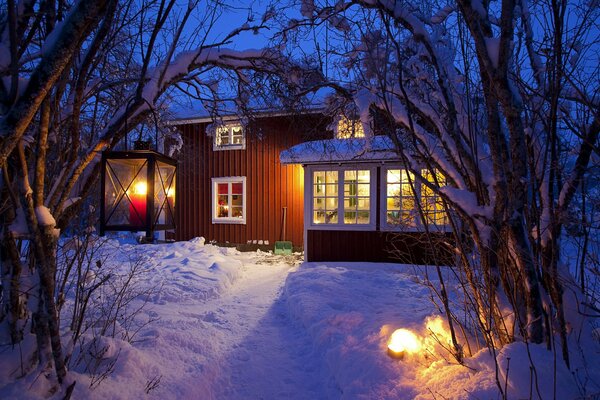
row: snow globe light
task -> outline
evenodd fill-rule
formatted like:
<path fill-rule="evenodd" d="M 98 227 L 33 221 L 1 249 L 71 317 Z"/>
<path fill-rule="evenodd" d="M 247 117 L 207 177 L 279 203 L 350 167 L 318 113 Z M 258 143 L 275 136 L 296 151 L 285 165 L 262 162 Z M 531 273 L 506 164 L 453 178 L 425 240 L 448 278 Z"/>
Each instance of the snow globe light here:
<path fill-rule="evenodd" d="M 396 329 L 391 336 L 388 342 L 387 352 L 390 357 L 397 359 L 403 359 L 405 355 L 417 353 L 421 350 L 421 344 L 419 338 L 411 331 L 407 329 Z"/>
<path fill-rule="evenodd" d="M 106 231 L 118 231 L 145 232 L 144 242 L 153 242 L 155 231 L 173 231 L 175 227 L 175 213 L 176 181 L 177 161 L 153 150 L 133 150 L 131 151 L 121 151 L 103 152 L 102 157 L 101 185 L 102 191 L 100 213 L 100 235 L 104 235 Z"/>

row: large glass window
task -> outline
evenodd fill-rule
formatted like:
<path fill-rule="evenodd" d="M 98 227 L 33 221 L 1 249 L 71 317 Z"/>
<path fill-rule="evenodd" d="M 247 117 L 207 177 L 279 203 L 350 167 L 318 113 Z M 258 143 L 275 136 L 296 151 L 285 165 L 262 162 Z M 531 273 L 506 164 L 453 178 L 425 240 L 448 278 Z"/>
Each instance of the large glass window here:
<path fill-rule="evenodd" d="M 313 197 L 312 223 L 330 225 L 368 225 L 372 223 L 371 202 L 371 171 L 367 169 L 348 169 L 344 170 L 325 170 L 313 171 L 312 175 Z"/>
<path fill-rule="evenodd" d="M 370 220 L 370 170 L 346 170 L 344 173 L 344 224 L 369 224 Z"/>
<path fill-rule="evenodd" d="M 245 223 L 246 211 L 245 212 L 246 204 L 246 177 L 226 177 L 224 178 L 213 178 L 213 223 Z"/>
<path fill-rule="evenodd" d="M 338 176 L 338 171 L 314 171 L 313 176 L 313 222 L 316 224 L 338 224 L 338 187 L 339 183 Z"/>
<path fill-rule="evenodd" d="M 214 148 L 218 150 L 226 150 L 241 149 L 245 148 L 245 130 L 241 124 L 225 124 L 217 127 L 215 133 L 215 144 Z"/>
<path fill-rule="evenodd" d="M 386 222 L 390 225 L 415 226 L 415 197 L 413 189 L 415 182 L 413 174 L 403 169 L 387 169 L 387 175 L 386 208 Z"/>
<path fill-rule="evenodd" d="M 448 223 L 447 215 L 445 211 L 443 202 L 440 196 L 435 193 L 433 189 L 423 184 L 421 187 L 421 204 L 427 224 L 440 225 L 447 225 Z M 435 171 L 435 175 L 428 170 L 423 170 L 422 175 L 426 181 L 431 183 L 435 186 L 438 185 L 442 186 L 445 185 L 445 178 L 439 171 Z"/>
<path fill-rule="evenodd" d="M 428 186 L 417 181 L 412 173 L 404 169 L 387 169 L 385 173 L 385 193 L 386 197 L 385 202 L 385 221 L 388 226 L 407 227 L 412 227 L 423 226 L 417 206 L 416 199 L 422 210 L 427 224 L 440 226 L 447 225 L 448 221 L 441 198 Z M 428 170 L 422 170 L 421 175 L 428 182 L 434 185 L 445 185 L 445 177 L 438 171 L 435 172 L 435 176 Z"/>

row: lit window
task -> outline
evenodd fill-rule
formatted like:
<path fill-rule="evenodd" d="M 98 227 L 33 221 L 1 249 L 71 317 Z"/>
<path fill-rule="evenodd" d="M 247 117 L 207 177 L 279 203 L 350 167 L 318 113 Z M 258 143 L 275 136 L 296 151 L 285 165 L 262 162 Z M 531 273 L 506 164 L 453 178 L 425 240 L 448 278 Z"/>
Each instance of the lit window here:
<path fill-rule="evenodd" d="M 313 171 L 312 177 L 313 193 L 313 208 L 312 223 L 330 225 L 371 225 L 371 187 L 370 170 L 353 170 L 329 170 Z"/>
<path fill-rule="evenodd" d="M 213 200 L 212 204 L 213 212 L 212 223 L 245 223 L 246 219 L 246 177 L 226 177 L 224 178 L 212 178 Z"/>
<path fill-rule="evenodd" d="M 315 171 L 313 174 L 313 185 L 314 209 L 313 222 L 316 224 L 338 224 L 338 171 Z"/>
<path fill-rule="evenodd" d="M 337 126 L 336 135 L 336 139 L 360 138 L 364 138 L 365 136 L 364 130 L 361 121 L 358 119 L 349 119 L 343 116 L 342 116 L 338 122 Z"/>
<path fill-rule="evenodd" d="M 415 182 L 413 174 L 403 169 L 388 169 L 387 174 L 386 212 L 386 222 L 390 225 L 415 226 L 415 208 L 413 186 Z"/>
<path fill-rule="evenodd" d="M 369 224 L 370 218 L 370 170 L 352 170 L 350 171 L 344 171 L 344 224 Z"/>
<path fill-rule="evenodd" d="M 224 124 L 226 125 L 221 125 L 216 128 L 215 133 L 214 149 L 219 150 L 224 150 L 245 149 L 245 131 L 242 125 L 238 124 Z"/>
<path fill-rule="evenodd" d="M 421 204 L 427 224 L 440 225 L 444 225 L 448 224 L 448 221 L 443 202 L 440 196 L 434 192 L 431 188 L 425 185 L 421 185 Z M 423 178 L 434 185 L 445 185 L 445 178 L 439 171 L 435 170 L 435 175 L 428 170 L 423 170 L 422 173 Z"/>
<path fill-rule="evenodd" d="M 448 221 L 441 198 L 430 188 L 426 185 L 422 184 L 415 180 L 415 176 L 409 171 L 402 169 L 387 169 L 385 176 L 386 197 L 385 200 L 385 221 L 388 226 L 410 227 L 414 228 L 422 225 L 421 218 L 414 199 L 418 199 L 421 208 L 427 224 L 441 226 L 447 225 Z M 422 170 L 421 174 L 423 178 L 434 185 L 445 185 L 445 177 L 437 170 L 435 180 L 433 175 L 427 170 Z"/>

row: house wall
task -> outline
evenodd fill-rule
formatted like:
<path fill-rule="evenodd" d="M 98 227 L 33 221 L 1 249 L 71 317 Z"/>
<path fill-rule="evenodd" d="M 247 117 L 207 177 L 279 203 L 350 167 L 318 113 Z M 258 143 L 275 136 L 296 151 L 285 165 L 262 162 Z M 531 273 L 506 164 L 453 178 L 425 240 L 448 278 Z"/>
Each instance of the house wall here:
<path fill-rule="evenodd" d="M 385 174 L 386 168 L 395 168 L 401 166 L 389 161 L 385 163 L 348 163 L 306 165 L 305 170 L 305 260 L 310 262 L 319 261 L 355 261 L 378 262 L 400 262 L 408 264 L 426 264 L 451 265 L 455 262 L 452 248 L 453 238 L 450 232 L 432 230 L 428 236 L 421 227 L 393 228 L 385 224 L 385 211 L 382 207 L 386 195 Z M 330 171 L 337 170 L 341 173 L 349 168 L 356 168 L 371 171 L 371 190 L 370 194 L 372 219 L 369 225 L 335 225 L 317 224 L 312 221 L 311 208 L 313 200 L 313 188 L 311 174 L 315 171 L 326 170 Z M 343 194 L 339 192 L 338 204 L 342 204 Z"/>
<path fill-rule="evenodd" d="M 213 137 L 205 135 L 207 124 L 191 124 L 179 126 L 183 140 L 182 148 L 176 157 L 179 163 L 178 172 L 176 240 L 187 240 L 202 235 L 206 240 L 221 243 L 245 244 L 249 241 L 268 240 L 271 245 L 282 239 L 283 207 L 287 207 L 286 240 L 292 241 L 294 246 L 303 246 L 303 171 L 301 165 L 281 165 L 279 159 L 280 152 L 306 140 L 322 137 L 326 131 L 327 122 L 320 115 L 307 115 L 300 117 L 267 117 L 257 119 L 247 127 L 245 150 L 229 150 L 213 151 Z M 246 176 L 246 224 L 212 223 L 212 177 Z"/>
<path fill-rule="evenodd" d="M 305 250 L 305 261 L 357 261 L 380 262 L 399 262 L 409 264 L 428 264 L 449 265 L 453 264 L 453 254 L 450 248 L 444 244 L 452 241 L 450 234 L 433 234 L 429 239 L 425 234 L 417 232 L 354 231 L 344 230 L 320 230 L 308 229 Z"/>

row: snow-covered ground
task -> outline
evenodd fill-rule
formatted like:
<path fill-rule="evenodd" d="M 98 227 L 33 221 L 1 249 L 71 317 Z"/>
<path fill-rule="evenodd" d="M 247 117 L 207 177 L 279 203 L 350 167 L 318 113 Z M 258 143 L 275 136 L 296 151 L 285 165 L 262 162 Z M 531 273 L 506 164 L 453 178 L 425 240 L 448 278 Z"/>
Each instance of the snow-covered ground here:
<path fill-rule="evenodd" d="M 154 398 L 159 399 L 425 399 L 439 398 L 490 399 L 500 398 L 497 381 L 506 389 L 508 398 L 540 398 L 573 399 L 600 392 L 598 373 L 600 369 L 598 342 L 587 341 L 588 365 L 579 365 L 591 381 L 576 383 L 574 375 L 556 359 L 557 385 L 553 384 L 555 357 L 540 346 L 526 346 L 518 343 L 506 347 L 497 358 L 499 366 L 497 375 L 493 356 L 485 349 L 465 361 L 467 367 L 452 363 L 449 356 L 422 353 L 399 360 L 390 358 L 386 353 L 387 339 L 399 327 L 411 329 L 427 342 L 427 328 L 432 329 L 440 322 L 428 288 L 421 282 L 423 270 L 400 264 L 336 263 L 300 263 L 300 256 L 275 256 L 265 252 L 241 253 L 233 249 L 205 245 L 201 238 L 189 242 L 155 245 L 111 244 L 115 250 L 108 263 L 125 268 L 130 259 L 141 259 L 148 268 L 140 285 L 160 290 L 145 298 L 148 302 L 139 318 L 154 320 L 138 332 L 132 344 L 116 339 L 105 339 L 106 357 L 116 360 L 113 372 L 93 389 L 88 388 L 92 380 L 76 367 L 70 374 L 77 382 L 73 398 L 112 399 Z M 22 384 L 0 375 L 0 398 L 25 398 Z M 529 366 L 529 354 L 536 365 L 534 379 Z"/>

